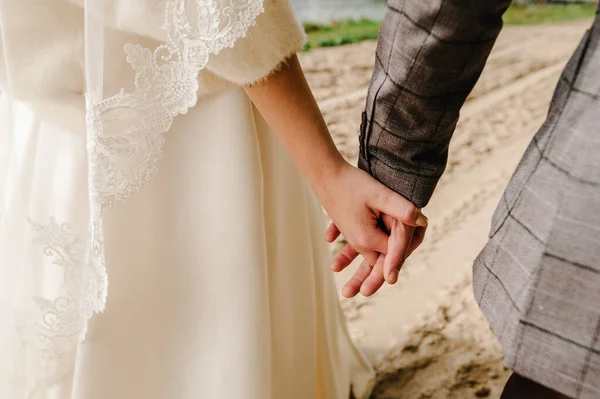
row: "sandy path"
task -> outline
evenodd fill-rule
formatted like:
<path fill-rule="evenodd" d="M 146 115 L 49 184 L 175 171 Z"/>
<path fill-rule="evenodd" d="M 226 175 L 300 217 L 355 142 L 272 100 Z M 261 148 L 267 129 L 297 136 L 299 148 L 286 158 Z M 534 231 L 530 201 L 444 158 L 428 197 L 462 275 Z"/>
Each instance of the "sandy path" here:
<path fill-rule="evenodd" d="M 508 373 L 502 366 L 502 353 L 473 299 L 470 285 L 472 261 L 485 243 L 493 210 L 505 186 L 530 139 L 543 120 L 559 74 L 589 23 L 588 22 L 532 27 L 508 27 L 501 35 L 482 77 L 463 110 L 461 120 L 451 145 L 449 166 L 431 203 L 426 210 L 431 222 L 427 240 L 402 270 L 400 281 L 395 287 L 387 287 L 372 298 L 343 299 L 342 303 L 350 324 L 350 329 L 380 373 L 380 380 L 374 398 L 441 398 L 498 397 Z M 356 162 L 358 147 L 358 126 L 373 62 L 374 42 L 366 42 L 355 45 L 314 51 L 302 56 L 302 63 L 332 131 L 336 143 L 350 161 Z M 348 274 L 337 276 L 340 287 Z"/>

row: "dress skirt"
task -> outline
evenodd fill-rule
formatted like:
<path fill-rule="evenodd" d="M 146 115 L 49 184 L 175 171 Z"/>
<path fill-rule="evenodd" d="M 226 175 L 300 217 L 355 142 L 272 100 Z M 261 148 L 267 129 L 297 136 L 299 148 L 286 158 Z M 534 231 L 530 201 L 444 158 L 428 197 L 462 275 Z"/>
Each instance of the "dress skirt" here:
<path fill-rule="evenodd" d="M 79 344 L 73 368 L 51 383 L 51 388 L 39 387 L 31 396 L 8 398 L 83 399 L 349 399 L 351 385 L 357 398 L 368 398 L 373 384 L 374 372 L 349 337 L 328 264 L 328 249 L 323 240 L 324 222 L 322 209 L 285 151 L 241 88 L 232 88 L 205 97 L 186 114 L 177 118 L 165 137 L 164 155 L 157 171 L 140 193 L 104 213 L 105 254 L 108 277 L 108 296 L 105 311 L 91 318 L 85 339 Z M 13 263 L 12 279 L 20 261 L 39 264 L 38 273 L 21 277 L 25 284 L 47 285 L 50 293 L 63 264 L 73 258 L 78 234 L 84 234 L 89 217 L 86 136 L 37 119 L 26 106 L 3 97 L 2 126 L 11 126 L 13 139 L 0 152 L 1 169 L 0 185 L 2 217 L 0 228 L 0 261 Z M 4 294 L 0 310 L 10 312 L 13 306 Z M 9 392 L 7 379 L 0 381 L 0 393 Z M 4 286 L 1 295 L 17 288 Z"/>

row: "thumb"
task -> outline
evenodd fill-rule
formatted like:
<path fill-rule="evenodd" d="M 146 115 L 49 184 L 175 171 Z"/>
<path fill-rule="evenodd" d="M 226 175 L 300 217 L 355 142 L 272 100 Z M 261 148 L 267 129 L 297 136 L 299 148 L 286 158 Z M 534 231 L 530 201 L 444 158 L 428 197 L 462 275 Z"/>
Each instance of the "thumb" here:
<path fill-rule="evenodd" d="M 369 264 L 374 265 L 378 258 L 379 254 L 387 254 L 388 248 L 388 242 L 389 236 L 382 230 L 377 226 L 373 226 L 366 236 L 361 237 L 357 240 L 356 245 L 353 245 L 356 250 L 364 256 L 368 253 L 372 251 L 374 258 L 368 260 L 372 261 L 374 262 Z"/>
<path fill-rule="evenodd" d="M 373 225 L 365 234 L 355 237 L 346 237 L 350 245 L 367 260 L 370 265 L 375 265 L 380 254 L 386 254 L 388 250 L 388 242 L 389 236 L 377 226 Z"/>
<path fill-rule="evenodd" d="M 325 238 L 326 242 L 331 243 L 332 243 L 339 237 L 341 233 L 337 227 L 334 223 L 330 223 L 330 224 L 325 234 Z"/>
<path fill-rule="evenodd" d="M 384 192 L 377 196 L 373 205 L 381 212 L 388 215 L 409 226 L 427 226 L 428 220 L 426 216 L 421 213 L 421 210 L 416 207 L 408 200 L 399 194 L 392 191 L 386 188 Z"/>

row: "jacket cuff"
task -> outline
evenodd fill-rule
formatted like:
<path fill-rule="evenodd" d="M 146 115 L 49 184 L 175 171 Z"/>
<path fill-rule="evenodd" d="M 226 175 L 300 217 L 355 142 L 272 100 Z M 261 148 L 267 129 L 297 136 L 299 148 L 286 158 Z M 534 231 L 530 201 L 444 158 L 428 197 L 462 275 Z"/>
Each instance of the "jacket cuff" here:
<path fill-rule="evenodd" d="M 239 85 L 250 85 L 264 79 L 280 67 L 287 58 L 301 50 L 306 39 L 303 27 L 296 18 L 289 0 L 264 0 L 264 12 L 257 17 L 255 25 L 249 28 L 246 37 L 238 39 L 233 48 L 223 49 L 219 54 L 210 56 L 207 68 L 215 74 L 229 81 Z"/>
<path fill-rule="evenodd" d="M 371 154 L 369 146 L 369 137 L 371 132 L 372 126 L 368 119 L 365 110 L 362 114 L 359 139 L 360 147 L 359 152 L 358 167 L 371 175 L 377 180 L 389 188 L 410 201 L 418 208 L 424 208 L 428 203 L 439 180 L 439 177 L 421 176 L 417 174 L 404 171 L 390 166 Z"/>
<path fill-rule="evenodd" d="M 429 202 L 439 179 L 435 177 L 420 176 L 395 169 L 375 158 L 371 157 L 368 159 L 361 153 L 359 157 L 358 167 L 370 174 L 376 179 L 392 190 L 398 193 L 410 201 L 418 208 L 424 208 Z"/>

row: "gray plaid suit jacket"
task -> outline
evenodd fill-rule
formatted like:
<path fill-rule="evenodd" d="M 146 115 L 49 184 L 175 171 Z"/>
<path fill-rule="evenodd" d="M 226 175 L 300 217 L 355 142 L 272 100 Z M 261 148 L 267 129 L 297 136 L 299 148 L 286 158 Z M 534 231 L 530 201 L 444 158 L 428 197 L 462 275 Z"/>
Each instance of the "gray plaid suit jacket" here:
<path fill-rule="evenodd" d="M 517 372 L 571 397 L 600 399 L 600 15 L 586 34 L 564 71 L 557 86 L 546 121 L 535 136 L 513 176 L 493 217 L 489 241 L 475 262 L 473 285 L 476 299 L 504 349 L 506 365 Z M 361 129 L 359 166 L 421 208 L 426 205 L 446 164 L 449 142 L 457 122 L 460 109 L 479 76 L 502 25 L 501 16 L 511 1 L 505 0 L 389 0 L 378 44 L 375 68 L 369 91 Z"/>

